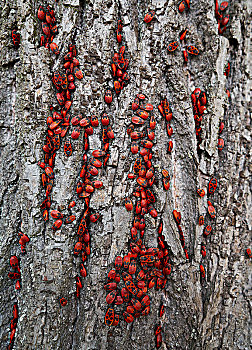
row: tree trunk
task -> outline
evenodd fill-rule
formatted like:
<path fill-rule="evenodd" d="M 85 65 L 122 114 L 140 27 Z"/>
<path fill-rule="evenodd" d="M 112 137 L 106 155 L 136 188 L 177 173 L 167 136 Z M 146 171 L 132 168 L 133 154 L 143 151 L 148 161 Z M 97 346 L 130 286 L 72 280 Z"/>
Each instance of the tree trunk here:
<path fill-rule="evenodd" d="M 161 349 L 249 349 L 250 339 L 249 261 L 244 254 L 250 243 L 251 195 L 249 187 L 249 150 L 250 146 L 249 103 L 249 5 L 246 0 L 230 2 L 228 10 L 230 17 L 226 32 L 221 37 L 218 33 L 213 1 L 191 1 L 191 8 L 179 14 L 177 2 L 170 0 L 141 1 L 109 0 L 50 0 L 43 6 L 50 5 L 54 8 L 58 29 L 55 39 L 60 51 L 59 57 L 39 44 L 41 33 L 41 22 L 37 19 L 38 1 L 2 0 L 0 5 L 1 85 L 1 165 L 0 180 L 1 186 L 0 297 L 1 302 L 0 333 L 1 349 L 5 349 L 9 343 L 13 304 L 17 303 L 19 313 L 13 349 L 86 349 L 155 349 L 155 327 L 161 323 L 163 341 Z M 127 132 L 133 113 L 131 106 L 138 93 L 146 94 L 146 102 L 153 104 L 156 123 L 152 162 L 156 179 L 152 188 L 156 198 L 157 219 L 146 214 L 146 227 L 143 241 L 147 248 L 157 247 L 157 229 L 162 218 L 172 271 L 164 289 L 150 288 L 151 309 L 148 316 L 141 316 L 128 325 L 123 318 L 124 306 L 114 306 L 121 319 L 117 327 L 104 325 L 104 317 L 107 309 L 105 285 L 116 256 L 124 256 L 129 251 L 130 233 L 134 212 L 126 212 L 124 199 L 129 196 L 135 204 L 136 181 L 127 178 L 137 156 L 130 153 L 131 140 Z M 45 198 L 45 191 L 41 183 L 42 170 L 37 164 L 44 159 L 43 147 L 47 133 L 47 117 L 51 114 L 49 105 L 57 109 L 56 91 L 51 81 L 52 73 L 61 69 L 70 43 L 76 43 L 77 55 L 84 78 L 76 82 L 76 89 L 72 96 L 71 116 L 100 116 L 105 112 L 109 115 L 115 138 L 110 144 L 110 157 L 106 167 L 102 167 L 97 178 L 103 182 L 103 187 L 95 190 L 90 199 L 91 212 L 102 214 L 98 221 L 89 225 L 91 240 L 91 254 L 84 264 L 87 270 L 87 277 L 82 279 L 80 298 L 76 298 L 75 276 L 79 274 L 80 257 L 73 256 L 73 248 L 78 239 L 77 230 L 85 208 L 84 201 L 76 195 L 76 186 L 82 165 L 83 147 L 83 131 L 77 140 L 71 139 L 72 126 L 56 155 L 51 209 L 61 210 L 67 216 L 69 203 L 74 199 L 76 206 L 71 210 L 76 219 L 71 225 L 63 225 L 57 232 L 51 229 L 54 220 L 49 214 L 49 220 L 44 222 L 40 205 Z M 117 97 L 113 91 L 113 101 L 109 107 L 104 101 L 105 89 L 114 87 L 111 72 L 111 59 L 119 48 L 115 34 L 119 17 L 123 23 L 123 43 L 126 47 L 125 57 L 129 59 L 130 80 Z M 191 95 L 196 87 L 207 93 L 207 104 L 202 123 L 202 141 L 198 149 Z M 200 51 L 198 56 L 189 55 L 188 64 L 184 63 L 181 43 L 176 51 L 170 53 L 167 49 L 169 42 L 178 41 L 182 31 L 187 28 L 187 45 L 195 45 Z M 15 290 L 15 281 L 8 278 L 9 258 L 13 255 L 20 257 L 21 279 L 21 290 Z M 168 138 L 165 120 L 158 111 L 158 105 L 167 96 L 173 115 L 171 123 L 174 133 Z M 103 148 L 100 125 L 89 138 L 89 158 L 93 150 Z M 181 224 L 189 257 L 186 259 L 177 226 L 172 214 L 174 209 L 182 214 Z M 218 179 L 218 188 L 212 195 L 198 196 L 197 189 L 202 188 L 206 191 L 211 177 Z M 207 238 L 203 236 L 204 226 L 198 226 L 199 215 L 205 215 L 205 225 L 212 225 L 213 231 Z M 18 234 L 20 230 L 31 239 L 26 245 L 26 254 L 21 253 Z M 222 152 L 218 152 L 219 125 L 222 120 L 225 125 L 222 137 L 226 143 Z M 11 31 L 16 26 L 21 36 L 19 49 L 14 47 L 11 38 Z M 164 191 L 162 183 L 162 169 L 168 170 L 170 177 L 170 190 Z M 65 157 L 63 146 L 66 139 L 72 140 L 73 156 Z M 207 213 L 207 200 L 211 201 L 217 212 L 215 221 Z M 150 23 L 143 22 L 144 15 L 152 9 L 157 13 Z M 232 64 L 228 79 L 223 73 L 225 65 L 228 61 Z M 204 259 L 201 254 L 201 244 L 206 245 L 207 253 Z M 162 302 L 166 313 L 160 318 L 158 314 Z M 173 151 L 169 153 L 167 148 L 169 140 L 173 140 Z M 206 277 L 201 276 L 199 265 L 204 265 Z M 61 306 L 59 300 L 64 297 L 68 302 L 66 306 Z M 226 89 L 230 90 L 231 98 L 227 98 Z"/>

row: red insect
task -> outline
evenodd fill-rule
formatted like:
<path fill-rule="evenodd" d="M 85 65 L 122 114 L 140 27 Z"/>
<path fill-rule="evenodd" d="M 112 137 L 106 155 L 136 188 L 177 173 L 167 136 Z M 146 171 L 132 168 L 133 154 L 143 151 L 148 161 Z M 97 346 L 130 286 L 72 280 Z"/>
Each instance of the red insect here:
<path fill-rule="evenodd" d="M 67 223 L 65 224 L 69 224 L 73 222 L 76 218 L 74 215 L 70 215 L 72 216 L 67 217 L 65 222 Z"/>
<path fill-rule="evenodd" d="M 20 231 L 18 234 L 20 238 L 19 243 L 21 246 L 21 252 L 24 253 L 27 251 L 25 249 L 26 243 L 28 243 L 30 239 L 29 238 L 28 236 L 24 234 Z"/>
<path fill-rule="evenodd" d="M 55 210 L 52 210 L 50 214 L 53 218 L 58 219 L 59 219 L 63 218 L 63 214 L 59 211 Z"/>
<path fill-rule="evenodd" d="M 213 194 L 215 191 L 217 187 L 217 180 L 216 178 L 212 178 L 209 182 L 208 187 L 208 192 L 209 194 Z"/>
<path fill-rule="evenodd" d="M 123 26 L 122 25 L 122 20 L 118 20 L 118 28 L 117 26 L 118 31 L 122 31 Z"/>
<path fill-rule="evenodd" d="M 204 225 L 204 218 L 202 214 L 200 217 L 199 215 L 199 224 L 200 226 Z"/>
<path fill-rule="evenodd" d="M 198 189 L 197 192 L 199 196 L 204 197 L 205 195 L 205 191 L 202 189 Z"/>
<path fill-rule="evenodd" d="M 115 258 L 115 268 L 116 270 L 120 270 L 122 266 L 123 260 L 121 256 L 119 256 Z"/>
<path fill-rule="evenodd" d="M 224 140 L 221 138 L 219 138 L 218 141 L 218 151 L 222 151 L 224 147 Z"/>
<path fill-rule="evenodd" d="M 137 265 L 136 267 L 136 262 L 133 258 L 130 262 L 129 267 L 129 274 L 133 275 L 134 273 L 135 275 L 136 269 Z"/>
<path fill-rule="evenodd" d="M 131 298 L 131 302 L 133 306 L 135 309 L 135 310 L 140 311 L 142 307 L 141 303 L 136 299 L 135 298 Z"/>
<path fill-rule="evenodd" d="M 138 109 L 136 112 L 139 117 L 144 119 L 145 120 L 149 117 L 149 113 L 147 111 Z"/>
<path fill-rule="evenodd" d="M 83 248 L 83 244 L 81 242 L 77 242 L 74 247 L 74 255 L 79 255 L 81 252 Z"/>
<path fill-rule="evenodd" d="M 199 99 L 201 106 L 205 106 L 207 104 L 207 100 L 206 93 L 205 92 L 201 92 L 199 98 Z"/>
<path fill-rule="evenodd" d="M 224 11 L 228 6 L 228 2 L 226 1 L 225 1 L 221 3 L 220 8 L 219 6 L 220 11 Z"/>
<path fill-rule="evenodd" d="M 161 346 L 162 344 L 162 336 L 160 332 L 158 335 L 157 333 L 156 340 L 156 346 L 158 350 Z"/>
<path fill-rule="evenodd" d="M 75 201 L 71 201 L 68 206 L 68 210 L 69 209 L 73 208 L 76 204 L 76 202 Z"/>
<path fill-rule="evenodd" d="M 188 54 L 186 50 L 183 50 L 184 61 L 187 63 L 188 61 Z"/>
<path fill-rule="evenodd" d="M 179 5 L 179 7 L 178 8 L 180 13 L 181 13 L 185 10 L 186 6 L 186 2 L 183 0 Z"/>
<path fill-rule="evenodd" d="M 152 10 L 150 11 L 146 14 L 144 18 L 144 22 L 148 23 L 151 22 L 155 15 L 155 11 Z"/>
<path fill-rule="evenodd" d="M 138 291 L 136 287 L 132 281 L 130 280 L 126 280 L 125 282 L 125 286 L 129 292 L 133 294 L 134 295 L 136 295 Z"/>
<path fill-rule="evenodd" d="M 167 178 L 163 178 L 163 184 L 164 190 L 168 191 L 170 187 L 170 184 Z"/>
<path fill-rule="evenodd" d="M 67 304 L 67 300 L 65 298 L 61 298 L 60 300 L 60 304 L 63 306 L 65 306 Z"/>
<path fill-rule="evenodd" d="M 150 310 L 150 306 L 147 306 L 141 313 L 141 315 L 146 316 L 149 314 Z"/>
<path fill-rule="evenodd" d="M 104 113 L 101 118 L 101 122 L 103 126 L 108 126 L 110 122 L 108 115 L 105 113 Z"/>
<path fill-rule="evenodd" d="M 245 253 L 248 258 L 252 258 L 252 254 L 251 249 L 247 248 L 245 252 Z"/>
<path fill-rule="evenodd" d="M 125 206 L 127 211 L 132 211 L 133 209 L 133 205 L 132 201 L 128 198 L 126 198 L 125 201 Z"/>
<path fill-rule="evenodd" d="M 15 269 L 19 268 L 19 262 L 17 257 L 15 256 L 11 256 L 10 261 L 9 261 L 11 266 Z"/>
<path fill-rule="evenodd" d="M 131 139 L 136 140 L 141 138 L 145 135 L 143 134 L 145 133 L 141 132 L 133 131 L 135 132 L 131 132 L 130 135 Z"/>
<path fill-rule="evenodd" d="M 109 304 L 112 304 L 114 301 L 117 295 L 117 291 L 115 290 L 112 291 L 108 294 L 106 298 L 106 302 Z"/>
<path fill-rule="evenodd" d="M 87 272 L 85 268 L 83 263 L 81 263 L 80 266 L 80 274 L 84 279 L 87 275 Z"/>
<path fill-rule="evenodd" d="M 204 278 L 205 278 L 205 270 L 203 265 L 200 265 L 200 269 L 201 277 Z"/>
<path fill-rule="evenodd" d="M 117 326 L 119 322 L 119 315 L 117 314 L 115 314 L 114 319 L 112 326 Z"/>
<path fill-rule="evenodd" d="M 208 201 L 208 212 L 211 217 L 211 218 L 215 218 L 216 217 L 216 213 L 215 209 L 212 205 L 211 202 Z"/>
<path fill-rule="evenodd" d="M 55 55 L 59 55 L 60 52 L 56 43 L 52 42 L 50 45 L 50 48 Z"/>
<path fill-rule="evenodd" d="M 170 178 L 168 171 L 165 169 L 163 169 L 162 172 L 163 177 L 167 179 L 169 182 Z"/>
<path fill-rule="evenodd" d="M 83 78 L 83 74 L 81 70 L 77 67 L 75 67 L 74 70 L 74 74 L 77 79 L 81 80 Z"/>
<path fill-rule="evenodd" d="M 16 291 L 17 290 L 21 289 L 20 281 L 18 280 L 17 279 L 15 286 Z"/>
<path fill-rule="evenodd" d="M 163 316 L 165 311 L 163 303 L 162 305 L 161 303 L 159 313 L 159 317 L 162 317 Z"/>
<path fill-rule="evenodd" d="M 104 98 L 106 103 L 109 104 L 112 102 L 112 91 L 108 89 L 108 90 L 105 91 L 105 94 Z"/>
<path fill-rule="evenodd" d="M 104 284 L 104 289 L 108 291 L 111 291 L 116 289 L 117 287 L 117 283 L 113 282 L 112 282 L 110 283 L 109 283 L 105 285 Z"/>
<path fill-rule="evenodd" d="M 133 124 L 140 125 L 144 124 L 145 122 L 145 120 L 140 117 L 137 116 L 133 116 L 131 120 Z"/>
<path fill-rule="evenodd" d="M 173 215 L 175 220 L 178 225 L 180 225 L 181 221 L 181 213 L 175 210 L 173 210 Z"/>
<path fill-rule="evenodd" d="M 126 288 L 122 288 L 121 293 L 121 295 L 123 299 L 126 303 L 129 302 L 130 296 L 129 292 Z"/>
<path fill-rule="evenodd" d="M 114 313 L 114 309 L 113 308 L 109 308 L 106 313 L 105 316 L 105 324 L 109 326 L 111 326 L 113 324 L 115 315 Z"/>
<path fill-rule="evenodd" d="M 206 247 L 203 245 L 201 245 L 201 253 L 203 258 L 207 257 L 206 256 Z"/>
<path fill-rule="evenodd" d="M 43 6 L 39 6 L 38 13 L 37 12 L 38 18 L 39 20 L 43 21 L 45 17 L 45 13 L 46 14 L 44 9 Z"/>
<path fill-rule="evenodd" d="M 21 278 L 21 274 L 19 273 L 13 272 L 9 272 L 8 275 L 9 278 L 12 279 L 20 279 Z"/>
<path fill-rule="evenodd" d="M 122 42 L 122 36 L 120 31 L 118 29 L 116 32 L 117 42 L 120 43 Z"/>
<path fill-rule="evenodd" d="M 170 153 L 172 152 L 173 147 L 173 143 L 174 142 L 170 141 L 169 140 L 168 147 L 167 151 Z"/>
<path fill-rule="evenodd" d="M 225 66 L 224 73 L 224 75 L 228 77 L 230 72 L 230 68 L 231 68 L 229 61 Z"/>
<path fill-rule="evenodd" d="M 42 25 L 42 30 L 45 35 L 48 36 L 50 35 L 50 29 L 49 25 L 45 22 L 43 22 Z"/>
<path fill-rule="evenodd" d="M 114 88 L 117 95 L 120 94 L 121 90 L 121 86 L 120 82 L 116 80 L 115 82 L 114 80 Z"/>
<path fill-rule="evenodd" d="M 138 177 L 137 179 L 137 183 L 141 186 L 143 187 L 147 187 L 148 183 L 147 184 L 147 180 L 142 177 Z"/>
<path fill-rule="evenodd" d="M 52 230 L 56 231 L 57 230 L 61 227 L 62 223 L 62 220 L 60 219 L 58 220 L 56 220 L 52 226 Z"/>
<path fill-rule="evenodd" d="M 13 43 L 15 47 L 19 47 L 20 43 L 20 34 L 16 31 L 18 30 L 12 30 L 11 34 L 12 36 Z"/>
<path fill-rule="evenodd" d="M 180 41 L 183 41 L 185 38 L 187 32 L 187 28 L 185 31 L 184 30 L 180 37 Z"/>
<path fill-rule="evenodd" d="M 70 141 L 68 140 L 67 140 L 64 145 L 64 152 L 67 157 L 71 156 L 72 154 L 72 146 Z"/>
<path fill-rule="evenodd" d="M 209 225 L 207 226 L 206 226 L 204 231 L 204 235 L 207 236 L 211 233 L 212 229 L 213 228 Z"/>
<path fill-rule="evenodd" d="M 171 52 L 176 50 L 177 49 L 179 45 L 178 41 L 173 41 L 175 42 L 171 42 L 168 46 L 167 48 L 169 52 L 170 51 Z"/>
<path fill-rule="evenodd" d="M 148 213 L 154 218 L 156 218 L 158 214 L 155 208 L 150 204 L 148 207 Z"/>
<path fill-rule="evenodd" d="M 153 143 L 151 141 L 147 140 L 142 140 L 141 142 L 142 146 L 148 149 L 151 149 L 153 147 Z"/>
<path fill-rule="evenodd" d="M 134 173 L 138 174 L 140 171 L 142 166 L 142 162 L 141 158 L 137 158 L 134 164 L 133 169 Z"/>
<path fill-rule="evenodd" d="M 74 129 L 71 135 L 72 139 L 78 139 L 80 135 L 80 129 L 81 128 L 78 127 L 74 128 Z"/>
<path fill-rule="evenodd" d="M 194 55 L 198 55 L 199 53 L 199 51 L 196 47 L 192 46 L 187 46 L 187 48 L 186 48 L 188 52 L 189 53 Z"/>
<path fill-rule="evenodd" d="M 133 315 L 129 314 L 131 313 L 125 312 L 123 314 L 124 318 L 127 323 L 130 323 L 134 321 L 134 319 Z"/>
<path fill-rule="evenodd" d="M 224 124 L 225 123 L 221 122 L 219 128 L 219 133 L 221 134 L 224 128 Z"/>

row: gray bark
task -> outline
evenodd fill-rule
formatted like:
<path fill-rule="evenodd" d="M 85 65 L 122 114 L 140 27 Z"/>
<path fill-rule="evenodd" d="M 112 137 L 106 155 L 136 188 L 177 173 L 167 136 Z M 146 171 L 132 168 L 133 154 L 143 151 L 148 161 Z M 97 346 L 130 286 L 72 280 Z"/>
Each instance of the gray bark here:
<path fill-rule="evenodd" d="M 59 32 L 55 40 L 61 52 L 58 58 L 39 44 L 41 25 L 37 18 L 38 1 L 3 0 L 0 5 L 0 42 L 1 110 L 0 141 L 1 158 L 0 171 L 1 210 L 0 271 L 0 337 L 1 349 L 5 349 L 9 341 L 13 303 L 18 301 L 19 317 L 14 346 L 15 350 L 32 349 L 153 349 L 155 345 L 154 329 L 159 320 L 158 311 L 161 300 L 165 306 L 165 316 L 161 319 L 163 340 L 162 349 L 249 349 L 250 343 L 251 308 L 249 294 L 249 275 L 252 263 L 243 255 L 250 242 L 251 214 L 249 207 L 251 203 L 249 158 L 250 142 L 249 107 L 249 59 L 250 5 L 244 0 L 230 3 L 230 23 L 224 36 L 219 36 L 214 11 L 214 1 L 191 1 L 191 10 L 180 15 L 175 1 L 71 0 L 48 1 L 55 9 Z M 55 91 L 51 82 L 51 73 L 60 67 L 69 43 L 75 40 L 84 80 L 77 82 L 70 114 L 99 115 L 105 111 L 110 114 L 115 135 L 107 168 L 99 173 L 98 177 L 105 185 L 92 196 L 90 206 L 103 216 L 98 222 L 90 226 L 91 240 L 91 254 L 86 264 L 88 273 L 79 301 L 75 297 L 75 278 L 79 268 L 79 260 L 73 257 L 73 247 L 76 241 L 77 223 L 66 225 L 55 233 L 51 230 L 52 218 L 45 224 L 39 205 L 45 196 L 41 184 L 41 170 L 36 163 L 43 158 L 42 148 L 47 130 L 46 119 L 50 112 L 49 105 L 56 105 Z M 156 246 L 156 229 L 161 217 L 164 222 L 164 233 L 170 249 L 173 269 L 164 292 L 151 290 L 151 312 L 128 326 L 121 315 L 118 327 L 109 329 L 103 322 L 107 307 L 103 285 L 116 256 L 127 253 L 132 214 L 127 212 L 122 200 L 134 190 L 135 182 L 126 178 L 135 157 L 130 153 L 130 139 L 126 132 L 132 115 L 131 104 L 139 91 L 145 94 L 153 105 L 157 122 L 156 143 L 153 148 L 157 179 L 154 189 L 157 196 L 158 220 L 148 218 L 145 239 L 146 247 Z M 75 199 L 77 204 L 73 211 L 79 219 L 84 205 L 75 195 L 82 156 L 82 142 L 80 138 L 74 142 L 74 154 L 66 160 L 62 145 L 56 156 L 52 209 L 65 209 L 70 201 Z M 110 68 L 111 58 L 118 47 L 115 37 L 115 28 L 119 14 L 124 22 L 123 33 L 130 62 L 128 71 L 131 79 L 118 98 L 114 97 L 111 107 L 104 104 L 104 90 L 113 83 Z M 213 234 L 206 240 L 207 254 L 205 259 L 206 279 L 201 283 L 199 268 L 202 259 L 200 252 L 203 228 L 197 224 L 199 214 L 206 214 L 207 198 L 199 198 L 196 192 L 198 188 L 206 188 L 211 175 L 218 179 L 218 189 L 210 199 L 217 209 L 217 220 L 212 222 Z M 198 157 L 192 106 L 190 96 L 196 86 L 206 91 L 208 99 L 207 111 L 202 122 L 203 133 L 202 154 Z M 190 58 L 186 67 L 180 49 L 173 54 L 167 52 L 167 43 L 179 39 L 179 34 L 185 27 L 189 29 L 188 44 L 194 45 L 201 51 L 199 56 Z M 172 155 L 167 154 L 167 136 L 164 121 L 158 113 L 157 107 L 163 97 L 168 99 L 173 112 L 172 126 L 174 130 Z M 15 292 L 13 281 L 8 279 L 9 259 L 13 253 L 21 257 L 22 289 Z M 182 226 L 191 261 L 186 260 L 179 239 L 179 234 L 172 216 L 173 209 L 180 210 L 182 217 Z M 20 229 L 30 237 L 26 255 L 21 256 L 17 233 Z M 171 174 L 171 186 L 168 192 L 163 191 L 160 172 L 164 167 Z M 21 35 L 20 49 L 14 49 L 10 36 L 15 21 Z M 217 148 L 219 123 L 223 119 L 225 124 L 223 135 L 226 148 L 219 154 Z M 90 150 L 101 149 L 99 128 L 90 139 Z M 142 22 L 147 9 L 156 9 L 156 18 L 149 24 Z M 231 72 L 228 79 L 222 74 L 226 61 L 231 61 Z M 59 298 L 65 296 L 69 302 L 64 309 L 59 305 Z M 231 91 L 231 102 L 227 99 L 226 88 Z"/>

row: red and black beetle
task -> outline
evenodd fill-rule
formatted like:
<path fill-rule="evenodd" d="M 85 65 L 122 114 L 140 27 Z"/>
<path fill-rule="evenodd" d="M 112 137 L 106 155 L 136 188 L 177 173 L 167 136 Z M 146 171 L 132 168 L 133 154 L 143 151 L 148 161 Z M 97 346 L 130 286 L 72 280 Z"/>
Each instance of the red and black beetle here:
<path fill-rule="evenodd" d="M 14 31 L 13 29 L 11 33 L 12 37 L 13 43 L 15 47 L 19 47 L 20 43 L 20 35 L 15 28 Z"/>

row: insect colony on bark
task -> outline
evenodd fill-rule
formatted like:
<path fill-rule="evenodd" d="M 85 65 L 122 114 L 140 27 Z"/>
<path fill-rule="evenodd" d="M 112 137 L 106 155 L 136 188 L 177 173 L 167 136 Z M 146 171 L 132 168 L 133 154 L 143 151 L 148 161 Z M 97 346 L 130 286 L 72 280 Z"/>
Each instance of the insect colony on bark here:
<path fill-rule="evenodd" d="M 123 45 L 121 45 L 118 52 L 115 52 L 112 58 L 111 71 L 112 69 L 112 76 L 114 80 L 114 89 L 116 93 L 116 95 L 119 95 L 122 90 L 127 83 L 129 82 L 130 78 L 127 72 L 129 61 L 128 59 L 124 57 L 125 52 L 127 48 Z M 118 20 L 117 28 L 116 33 L 116 37 L 118 44 L 122 44 L 122 31 L 123 27 L 122 22 L 121 20 Z M 106 89 L 104 99 L 107 104 L 111 103 L 113 99 L 112 91 L 110 89 Z"/>
<path fill-rule="evenodd" d="M 41 35 L 40 40 L 40 46 L 43 46 L 47 48 L 50 48 L 54 54 L 59 55 L 60 52 L 56 43 L 53 42 L 54 36 L 58 33 L 58 29 L 56 24 L 56 20 L 54 10 L 49 6 L 48 5 L 46 11 L 43 6 L 39 6 L 38 13 L 37 12 L 38 19 L 42 22 L 41 26 L 43 34 Z"/>
<path fill-rule="evenodd" d="M 215 16 L 218 22 L 218 32 L 220 35 L 224 33 L 226 31 L 227 27 L 226 27 L 229 21 L 229 14 L 227 13 L 229 4 L 228 3 L 227 1 L 221 2 L 221 4 L 219 6 L 218 0 L 215 0 Z"/>
<path fill-rule="evenodd" d="M 135 198 L 135 206 L 130 198 L 125 198 L 125 204 L 126 210 L 135 212 L 131 229 L 131 234 L 129 246 L 130 250 L 124 257 L 118 256 L 115 259 L 115 268 L 108 273 L 108 278 L 104 288 L 111 293 L 106 296 L 106 301 L 110 306 L 107 311 L 105 317 L 105 323 L 109 326 L 116 326 L 119 322 L 119 312 L 114 310 L 121 307 L 118 306 L 124 304 L 123 318 L 128 324 L 141 316 L 147 316 L 150 311 L 150 298 L 147 291 L 156 286 L 156 290 L 165 288 L 167 277 L 171 272 L 171 268 L 167 244 L 162 233 L 163 229 L 163 224 L 161 219 L 158 229 L 158 248 L 148 248 L 143 244 L 146 224 L 145 219 L 145 215 L 149 214 L 155 219 L 158 215 L 154 205 L 156 199 L 152 187 L 155 180 L 155 173 L 152 161 L 153 154 L 152 149 L 155 136 L 155 132 L 156 122 L 153 113 L 153 105 L 146 103 L 146 97 L 142 94 L 138 94 L 132 104 L 132 108 L 134 115 L 131 119 L 132 124 L 128 127 L 127 132 L 132 141 L 131 146 L 131 151 L 133 155 L 138 155 L 133 165 L 132 171 L 127 175 L 130 180 L 136 179 L 136 187 L 133 195 Z M 157 336 L 157 345 L 161 346 L 161 326 L 160 331 Z M 164 176 L 169 177 L 167 170 Z"/>
<path fill-rule="evenodd" d="M 146 103 L 146 95 L 138 94 L 132 104 L 133 116 L 127 132 L 131 139 L 131 154 L 140 154 L 133 164 L 133 172 L 128 174 L 128 179 L 136 179 L 137 185 L 133 194 L 136 200 L 135 206 L 130 198 L 125 198 L 125 206 L 128 211 L 135 211 L 134 219 L 132 224 L 129 251 L 124 257 L 119 256 L 115 257 L 115 268 L 108 273 L 107 282 L 104 287 L 108 294 L 105 301 L 110 305 L 105 315 L 105 322 L 109 327 L 118 325 L 120 317 L 115 309 L 124 303 L 123 318 L 129 324 L 135 319 L 149 314 L 151 301 L 147 292 L 155 286 L 157 290 L 165 288 L 168 276 L 171 272 L 171 267 L 167 243 L 163 234 L 163 223 L 161 218 L 158 228 L 158 248 L 148 248 L 143 244 L 145 229 L 145 215 L 150 214 L 153 218 L 157 218 L 158 214 L 154 206 L 156 199 L 152 186 L 155 181 L 154 168 L 152 161 L 153 154 L 152 149 L 154 143 L 156 122 L 153 113 L 153 105 Z M 45 189 L 46 197 L 41 206 L 43 213 L 44 220 L 48 221 L 51 204 L 51 193 L 54 182 L 54 174 L 55 156 L 61 145 L 61 141 L 66 135 L 70 127 L 70 122 L 74 128 L 70 137 L 74 140 L 78 139 L 81 133 L 81 128 L 84 128 L 84 151 L 80 179 L 77 184 L 76 191 L 79 198 L 84 200 L 84 213 L 81 218 L 77 233 L 79 238 L 72 253 L 76 256 L 81 256 L 80 274 L 84 279 L 87 274 L 84 264 L 90 254 L 90 244 L 89 223 L 97 221 L 100 215 L 96 213 L 91 214 L 90 203 L 90 198 L 94 190 L 103 186 L 101 181 L 91 179 L 98 175 L 98 169 L 106 166 L 109 158 L 109 141 L 114 138 L 109 116 L 105 113 L 101 116 L 103 149 L 92 151 L 92 157 L 88 158 L 89 144 L 89 138 L 93 133 L 93 127 L 98 127 L 99 123 L 97 116 L 85 117 L 78 115 L 72 118 L 69 113 L 72 103 L 72 94 L 76 89 L 75 78 L 81 80 L 83 75 L 80 69 L 75 45 L 69 44 L 69 50 L 64 58 L 64 64 L 65 74 L 57 71 L 53 73 L 52 81 L 57 91 L 56 95 L 57 101 L 61 109 L 60 113 L 50 108 L 52 115 L 47 118 L 48 127 L 46 141 L 43 147 L 44 155 L 44 161 L 38 163 L 44 171 L 41 176 L 42 185 Z M 40 45 L 51 49 L 54 54 L 59 55 L 60 51 L 53 40 L 58 31 L 54 11 L 49 5 L 46 10 L 40 5 L 37 16 L 42 23 L 43 34 L 40 39 Z M 115 92 L 118 96 L 129 80 L 127 71 L 129 60 L 124 57 L 126 47 L 122 45 L 113 57 L 111 66 Z M 197 88 L 191 95 L 194 114 L 198 153 L 202 140 L 201 121 L 207 102 L 206 93 Z M 66 218 L 59 210 L 52 210 L 50 214 L 55 220 L 51 228 L 55 231 L 60 229 L 63 223 L 70 224 L 76 219 L 70 210 L 76 205 L 73 200 L 68 206 L 69 214 Z M 219 6 L 217 0 L 215 0 L 215 12 L 218 23 L 219 34 L 223 33 L 229 20 L 229 16 L 223 17 L 229 4 L 225 1 Z M 157 108 L 165 119 L 168 137 L 172 136 L 173 130 L 170 124 L 172 114 L 166 97 Z M 10 264 L 14 271 L 8 274 L 9 278 L 16 280 L 16 289 L 20 289 L 21 272 L 18 259 L 15 255 L 10 258 Z M 173 209 L 173 215 L 179 230 L 181 244 L 187 259 L 189 258 L 181 225 L 181 214 Z M 14 304 L 9 349 L 12 345 L 17 325 L 18 315 L 17 304 Z M 193 46 L 186 46 L 183 51 L 184 61 L 188 62 L 188 54 L 198 55 L 199 51 Z M 162 169 L 163 188 L 167 191 L 170 187 L 168 170 Z M 28 236 L 19 231 L 21 252 L 25 253 L 26 244 L 29 240 Z M 155 328 L 156 343 L 157 349 L 162 345 L 161 324 Z M 64 153 L 68 158 L 72 155 L 73 150 L 71 141 L 67 140 L 64 144 Z M 208 183 L 208 195 L 213 194 L 217 187 L 217 180 L 213 177 Z M 116 32 L 117 43 L 122 44 L 122 21 L 119 19 Z M 14 46 L 19 47 L 20 37 L 16 29 L 11 32 Z M 179 13 L 190 8 L 190 0 L 184 0 L 179 5 Z M 79 297 L 82 286 L 81 278 L 77 274 L 76 279 L 76 296 Z M 104 98 L 106 103 L 110 104 L 113 100 L 112 91 L 107 88 Z M 208 201 L 208 214 L 214 220 L 216 216 L 214 205 Z M 145 23 L 151 22 L 155 15 L 155 11 L 149 11 L 144 18 Z M 180 44 L 176 41 L 168 44 L 168 51 L 175 51 Z M 204 238 L 212 232 L 212 226 L 208 225 L 204 229 Z M 201 246 L 202 259 L 206 257 L 206 246 L 202 241 Z M 218 143 L 219 152 L 224 148 L 224 140 L 219 138 Z M 184 30 L 180 37 L 181 44 L 185 41 L 187 30 Z M 205 279 L 205 268 L 201 263 L 200 268 L 201 277 Z M 206 192 L 202 189 L 197 190 L 199 197 L 204 197 Z M 159 317 L 164 315 L 164 305 L 160 304 Z M 172 153 L 173 145 L 171 139 L 168 144 L 168 152 Z M 63 306 L 67 305 L 67 300 L 63 296 L 59 302 Z M 228 77 L 230 69 L 230 62 L 223 73 Z M 199 225 L 205 225 L 203 214 L 199 218 Z M 219 135 L 223 131 L 224 123 L 220 122 Z M 251 249 L 246 249 L 246 255 L 251 259 Z"/>
<path fill-rule="evenodd" d="M 199 53 L 199 51 L 195 46 L 189 45 L 190 46 L 186 45 L 185 47 L 186 35 L 188 30 L 186 28 L 181 34 L 179 39 L 182 45 L 183 49 L 182 51 L 185 63 L 189 62 L 188 61 L 188 53 L 191 55 L 197 56 Z M 167 50 L 170 52 L 174 52 L 179 46 L 179 42 L 177 41 L 175 41 L 168 44 Z"/>

